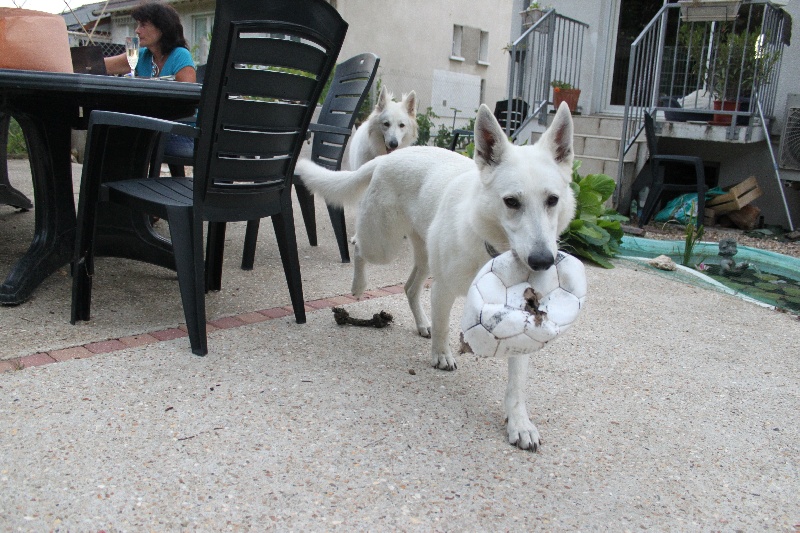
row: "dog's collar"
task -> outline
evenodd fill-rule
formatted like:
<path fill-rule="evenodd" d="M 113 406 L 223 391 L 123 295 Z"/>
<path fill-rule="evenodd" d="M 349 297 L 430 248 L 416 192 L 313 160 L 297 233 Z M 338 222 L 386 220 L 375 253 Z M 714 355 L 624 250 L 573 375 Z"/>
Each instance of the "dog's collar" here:
<path fill-rule="evenodd" d="M 484 244 L 485 244 L 485 248 L 488 254 L 493 258 L 499 256 L 500 254 L 492 245 L 487 242 L 489 241 L 485 241 Z"/>

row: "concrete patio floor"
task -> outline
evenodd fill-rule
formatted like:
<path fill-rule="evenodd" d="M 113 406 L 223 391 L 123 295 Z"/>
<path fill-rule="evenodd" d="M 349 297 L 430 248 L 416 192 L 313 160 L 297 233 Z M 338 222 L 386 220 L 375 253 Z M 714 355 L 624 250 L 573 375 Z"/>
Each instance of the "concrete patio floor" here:
<path fill-rule="evenodd" d="M 262 225 L 254 271 L 239 270 L 244 225 L 232 225 L 228 235 L 223 290 L 208 296 L 209 356 L 192 356 L 186 337 L 170 338 L 184 319 L 172 271 L 107 257 L 98 260 L 91 322 L 69 325 L 70 279 L 66 269 L 50 277 L 25 304 L 0 310 L 0 416 L 0 529 L 27 531 L 320 530 L 487 531 L 511 530 L 800 531 L 800 336 L 798 318 L 659 275 L 644 266 L 620 260 L 612 271 L 588 266 L 589 297 L 578 324 L 531 359 L 528 407 L 544 441 L 539 453 L 522 452 L 506 443 L 502 404 L 506 378 L 506 361 L 461 355 L 457 372 L 436 371 L 429 365 L 429 341 L 417 336 L 400 287 L 411 269 L 406 256 L 393 265 L 369 268 L 371 298 L 356 302 L 348 297 L 352 266 L 341 264 L 324 207 L 318 204 L 320 247 L 309 247 L 297 208 L 296 221 L 309 323 L 299 326 L 283 310 L 290 302 L 269 222 Z M 0 224 L 4 237 L 0 268 L 5 273 L 30 242 L 33 216 L 0 205 Z M 341 304 L 358 318 L 389 310 L 396 322 L 383 330 L 336 326 L 329 308 Z M 27 161 L 9 161 L 13 186 L 31 192 Z M 458 301 L 451 318 L 451 345 L 456 346 L 462 302 Z"/>

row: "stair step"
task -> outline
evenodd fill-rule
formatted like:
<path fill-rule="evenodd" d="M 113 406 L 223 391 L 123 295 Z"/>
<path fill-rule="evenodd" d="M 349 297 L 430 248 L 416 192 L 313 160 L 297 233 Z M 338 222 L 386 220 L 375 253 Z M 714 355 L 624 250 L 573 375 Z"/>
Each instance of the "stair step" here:
<path fill-rule="evenodd" d="M 620 147 L 620 141 L 619 137 L 603 135 L 591 135 L 575 133 L 573 147 L 576 157 L 583 156 L 599 157 L 617 160 Z M 638 150 L 644 147 L 644 139 L 637 139 L 635 146 L 626 153 L 625 158 L 625 162 L 631 162 L 636 160 Z M 535 132 L 531 134 L 531 143 L 535 143 L 540 138 L 541 134 Z"/>

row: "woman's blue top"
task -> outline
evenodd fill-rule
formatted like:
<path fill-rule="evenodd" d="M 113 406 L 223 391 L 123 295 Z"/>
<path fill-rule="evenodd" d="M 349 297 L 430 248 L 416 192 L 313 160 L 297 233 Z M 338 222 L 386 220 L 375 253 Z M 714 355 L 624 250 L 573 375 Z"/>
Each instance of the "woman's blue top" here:
<path fill-rule="evenodd" d="M 180 47 L 176 47 L 170 54 L 160 72 L 154 74 L 153 67 L 152 54 L 148 48 L 142 47 L 139 52 L 139 59 L 136 68 L 136 76 L 145 78 L 154 77 L 173 76 L 182 69 L 187 66 L 196 67 L 190 52 L 186 48 Z"/>

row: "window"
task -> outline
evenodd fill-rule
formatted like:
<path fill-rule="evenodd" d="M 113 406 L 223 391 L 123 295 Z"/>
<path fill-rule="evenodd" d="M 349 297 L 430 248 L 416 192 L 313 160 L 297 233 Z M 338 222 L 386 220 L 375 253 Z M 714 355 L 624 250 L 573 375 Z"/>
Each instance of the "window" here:
<path fill-rule="evenodd" d="M 464 61 L 462 54 L 462 46 L 463 26 L 459 25 L 453 25 L 453 32 L 452 49 L 450 59 L 458 61 Z"/>
<path fill-rule="evenodd" d="M 209 47 L 212 34 L 214 14 L 203 14 L 192 16 L 192 36 L 191 51 L 194 57 L 195 61 L 198 65 L 206 63 L 209 51 Z"/>
<path fill-rule="evenodd" d="M 488 53 L 489 49 L 489 32 L 485 31 L 481 31 L 480 34 L 479 55 L 478 60 L 478 64 L 483 65 L 489 65 Z"/>

